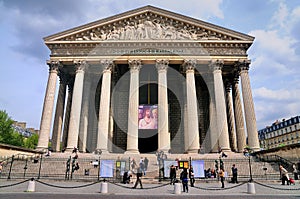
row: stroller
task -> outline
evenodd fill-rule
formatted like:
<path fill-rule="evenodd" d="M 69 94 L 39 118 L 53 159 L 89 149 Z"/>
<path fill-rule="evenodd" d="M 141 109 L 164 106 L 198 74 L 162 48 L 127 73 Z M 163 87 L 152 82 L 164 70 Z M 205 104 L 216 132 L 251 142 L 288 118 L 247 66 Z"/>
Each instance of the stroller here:
<path fill-rule="evenodd" d="M 295 180 L 293 178 L 289 178 L 289 180 L 290 184 L 296 185 L 295 184 Z"/>

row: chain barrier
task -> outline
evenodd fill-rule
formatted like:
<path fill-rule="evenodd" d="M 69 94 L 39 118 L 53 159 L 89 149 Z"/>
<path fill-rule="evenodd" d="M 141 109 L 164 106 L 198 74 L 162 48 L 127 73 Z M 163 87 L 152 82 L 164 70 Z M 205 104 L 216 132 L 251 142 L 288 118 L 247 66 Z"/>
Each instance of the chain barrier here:
<path fill-rule="evenodd" d="M 16 186 L 17 185 L 22 184 L 30 180 L 31 179 L 26 179 L 28 180 L 24 180 L 24 181 L 13 184 L 0 186 L 0 188 L 4 188 L 12 186 Z"/>
<path fill-rule="evenodd" d="M 162 184 L 157 186 L 149 187 L 143 187 L 143 189 L 154 189 L 162 187 L 169 185 L 169 183 L 165 183 L 167 184 Z M 130 187 L 116 183 L 110 183 L 115 185 L 116 185 L 116 186 L 128 189 L 132 189 L 132 187 Z"/>
<path fill-rule="evenodd" d="M 264 187 L 265 187 L 278 190 L 284 190 L 282 191 L 286 190 L 291 191 L 300 190 L 300 188 L 290 189 L 292 188 L 281 188 L 268 185 L 263 184 L 256 181 L 252 181 L 255 183 Z"/>
<path fill-rule="evenodd" d="M 35 180 L 38 182 L 44 185 L 56 188 L 64 188 L 68 189 L 81 188 L 91 186 L 100 182 L 102 181 L 100 181 L 95 182 L 88 184 L 84 185 L 80 185 L 71 187 L 61 186 L 51 184 L 43 182 L 39 180 Z"/>
<path fill-rule="evenodd" d="M 248 182 L 244 182 L 242 183 L 241 183 L 237 185 L 231 187 L 221 188 L 205 188 L 194 186 L 193 188 L 199 189 L 202 190 L 218 191 L 223 190 L 233 189 L 234 188 L 239 187 L 247 183 Z"/>

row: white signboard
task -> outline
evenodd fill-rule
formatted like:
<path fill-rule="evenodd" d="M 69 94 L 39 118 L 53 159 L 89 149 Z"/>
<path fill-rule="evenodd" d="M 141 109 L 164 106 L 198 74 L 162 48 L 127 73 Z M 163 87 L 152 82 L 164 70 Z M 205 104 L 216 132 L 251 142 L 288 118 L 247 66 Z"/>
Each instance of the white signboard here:
<path fill-rule="evenodd" d="M 113 160 L 101 160 L 100 163 L 100 177 L 105 178 L 112 178 L 113 176 L 114 171 L 113 168 L 114 170 L 114 165 L 115 161 Z"/>
<path fill-rule="evenodd" d="M 191 164 L 192 164 L 194 172 L 194 177 L 196 178 L 200 178 L 204 177 L 203 178 L 205 177 L 204 170 L 204 160 L 192 160 Z"/>

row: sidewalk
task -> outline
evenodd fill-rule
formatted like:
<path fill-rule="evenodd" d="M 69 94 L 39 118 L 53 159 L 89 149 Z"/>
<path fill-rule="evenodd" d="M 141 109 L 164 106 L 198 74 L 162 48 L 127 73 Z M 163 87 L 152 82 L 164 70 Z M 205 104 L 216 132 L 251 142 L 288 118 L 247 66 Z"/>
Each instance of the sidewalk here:
<path fill-rule="evenodd" d="M 83 193 L 95 194 L 100 193 L 101 187 L 100 189 L 101 183 L 80 182 L 68 181 L 53 181 L 41 180 L 39 181 L 35 181 L 35 192 L 40 193 L 53 193 L 76 194 L 85 194 Z M 132 189 L 133 184 L 123 184 L 117 183 L 118 184 L 108 183 L 108 194 L 123 195 L 150 195 L 148 196 L 157 195 L 174 195 L 174 185 L 169 185 L 167 181 L 162 183 L 150 184 L 143 184 L 144 189 L 140 189 L 139 186 L 135 189 Z M 234 195 L 249 195 L 247 188 L 247 183 L 242 184 L 235 184 L 225 183 L 225 189 L 220 189 L 221 184 L 217 183 L 196 183 L 194 188 L 189 186 L 189 192 L 187 193 L 182 192 L 181 195 Z M 264 183 L 260 184 L 255 183 L 255 187 L 256 195 L 275 196 L 281 195 L 300 196 L 300 185 L 298 181 L 295 185 L 283 185 L 270 183 L 268 184 Z M 28 181 L 20 180 L 13 180 L 9 181 L 2 179 L 0 181 L 0 193 L 24 193 L 28 188 Z M 20 182 L 21 182 L 25 182 L 17 185 L 9 186 Z M 8 187 L 4 187 L 2 186 L 8 185 Z"/>

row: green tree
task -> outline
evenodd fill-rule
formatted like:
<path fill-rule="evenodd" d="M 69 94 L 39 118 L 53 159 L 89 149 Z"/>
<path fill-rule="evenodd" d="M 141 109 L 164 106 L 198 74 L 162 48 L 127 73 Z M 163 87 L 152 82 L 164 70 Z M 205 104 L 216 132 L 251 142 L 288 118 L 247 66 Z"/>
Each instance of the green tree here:
<path fill-rule="evenodd" d="M 23 146 L 23 136 L 16 132 L 12 126 L 13 122 L 13 121 L 8 115 L 5 111 L 0 110 L 0 143 L 3 143 L 18 146 Z"/>
<path fill-rule="evenodd" d="M 24 147 L 28 148 L 35 149 L 38 143 L 38 136 L 37 134 L 33 134 L 33 135 L 24 140 Z"/>

